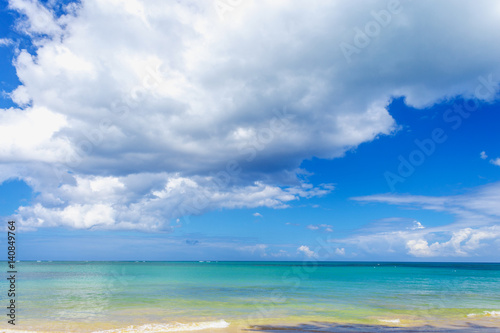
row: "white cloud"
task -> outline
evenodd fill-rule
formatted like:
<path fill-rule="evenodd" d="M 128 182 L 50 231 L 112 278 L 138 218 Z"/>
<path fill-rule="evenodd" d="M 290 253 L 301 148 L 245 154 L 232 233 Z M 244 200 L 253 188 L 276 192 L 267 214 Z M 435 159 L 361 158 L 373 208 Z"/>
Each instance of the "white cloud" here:
<path fill-rule="evenodd" d="M 255 244 L 257 245 L 252 245 L 239 247 L 239 250 L 253 254 L 257 253 L 258 254 L 262 257 L 266 257 L 267 255 L 266 250 L 268 247 L 267 245 L 263 244 Z"/>
<path fill-rule="evenodd" d="M 155 231 L 167 229 L 168 221 L 177 219 L 186 215 L 198 215 L 210 210 L 221 208 L 253 208 L 258 207 L 285 208 L 289 202 L 310 196 L 317 189 L 311 188 L 303 189 L 274 187 L 257 182 L 251 185 L 240 187 L 218 187 L 211 177 L 195 177 L 187 178 L 174 174 L 138 174 L 121 177 L 79 176 L 72 178 L 74 184 L 66 184 L 50 189 L 41 194 L 36 205 L 19 208 L 16 218 L 25 228 L 50 227 L 60 225 L 77 228 L 133 229 Z M 36 189 L 48 186 L 34 181 L 31 185 Z"/>
<path fill-rule="evenodd" d="M 41 34 L 51 36 L 57 36 L 61 34 L 62 30 L 53 13 L 48 9 L 37 1 L 35 0 L 9 0 L 9 8 L 15 10 L 25 15 L 28 19 L 19 21 L 19 27 L 25 32 L 31 35 L 36 35 Z"/>
<path fill-rule="evenodd" d="M 0 38 L 0 46 L 8 46 L 13 44 L 14 43 L 13 40 L 6 38 Z"/>
<path fill-rule="evenodd" d="M 495 165 L 500 166 L 500 158 L 495 158 L 497 159 L 490 159 L 490 163 Z M 487 159 L 488 157 L 485 152 L 486 151 L 482 151 L 480 155 L 481 159 Z"/>
<path fill-rule="evenodd" d="M 493 227 L 476 229 L 476 230 L 469 228 L 460 229 L 454 232 L 449 240 L 445 242 L 435 242 L 430 245 L 426 239 L 411 239 L 406 242 L 406 246 L 408 249 L 408 253 L 417 257 L 453 256 L 470 256 L 474 254 L 474 250 L 478 249 L 481 245 L 481 241 L 495 239 L 500 236 L 500 229 L 495 226 Z"/>
<path fill-rule="evenodd" d="M 464 257 L 487 256 L 491 255 L 491 251 L 500 251 L 499 244 L 495 242 L 500 235 L 500 228 L 496 226 L 469 228 L 462 228 L 455 226 L 440 227 L 426 228 L 426 230 L 399 230 L 375 233 L 373 234 L 363 233 L 342 239 L 333 239 L 329 241 L 336 244 L 343 244 L 347 246 L 353 246 L 357 251 L 361 251 L 373 255 L 383 255 L 406 252 L 408 254 L 415 257 Z"/>
<path fill-rule="evenodd" d="M 254 217 L 258 217 L 262 218 L 263 217 L 262 214 L 261 214 L 257 212 L 252 214 Z"/>
<path fill-rule="evenodd" d="M 322 224 L 314 225 L 311 224 L 306 227 L 306 228 L 310 229 L 309 230 L 327 232 L 333 232 L 333 227 L 330 225 L 326 224 Z"/>
<path fill-rule="evenodd" d="M 431 256 L 432 253 L 430 249 L 429 250 L 428 242 L 424 240 L 420 239 L 421 240 L 411 240 L 407 241 L 406 245 L 409 251 L 409 254 L 419 257 Z"/>
<path fill-rule="evenodd" d="M 415 220 L 414 222 L 413 220 L 413 224 L 411 228 L 409 229 L 414 230 L 422 229 L 426 228 L 421 224 L 421 222 Z"/>
<path fill-rule="evenodd" d="M 439 257 L 462 256 L 467 257 L 485 254 L 486 248 L 489 252 L 500 244 L 494 243 L 500 235 L 500 229 L 498 225 L 500 221 L 500 182 L 498 182 L 476 188 L 463 195 L 435 197 L 407 195 L 376 195 L 353 198 L 358 201 L 384 203 L 414 208 L 431 210 L 453 214 L 457 218 L 456 222 L 448 225 L 429 227 L 425 228 L 420 222 L 415 220 L 412 227 L 399 230 L 379 231 L 375 233 L 361 234 L 341 240 L 341 238 L 333 241 L 337 242 L 356 245 L 367 252 L 396 252 L 406 249 L 408 254 L 418 257 Z M 367 228 L 367 232 L 373 231 Z"/>
<path fill-rule="evenodd" d="M 66 117 L 60 114 L 55 113 L 43 107 L 38 108 L 36 107 L 24 111 L 12 108 L 7 110 L 3 110 L 0 114 L 0 134 L 0 156 L 3 160 L 20 162 L 18 161 L 58 162 L 72 146 L 64 139 L 59 137 L 55 137 L 54 134 L 63 127 L 67 125 Z"/>
<path fill-rule="evenodd" d="M 345 254 L 345 249 L 343 248 L 336 248 L 335 253 L 338 255 L 344 256 Z"/>
<path fill-rule="evenodd" d="M 492 219 L 496 219 L 500 218 L 500 205 L 497 204 L 500 202 L 500 182 L 497 182 L 478 187 L 463 195 L 434 197 L 430 196 L 384 194 L 352 198 L 353 200 L 365 202 L 374 202 L 413 207 L 418 207 L 424 209 L 451 213 L 458 216 L 462 224 L 475 225 L 482 225 L 491 223 Z"/>
<path fill-rule="evenodd" d="M 57 17 L 51 8 L 35 0 L 11 0 L 8 6 L 24 15 L 17 28 L 32 38 L 35 51 L 19 50 L 15 64 L 21 84 L 10 96 L 21 108 L 2 111 L 2 129 L 16 134 L 2 138 L 0 179 L 22 178 L 41 194 L 33 205 L 19 210 L 19 216 L 30 226 L 63 225 L 73 227 L 133 228 L 155 230 L 189 211 L 200 212 L 217 208 L 265 207 L 284 208 L 293 200 L 327 194 L 334 189 L 328 185 L 314 187 L 298 182 L 296 174 L 302 161 L 311 157 L 336 158 L 358 145 L 394 131 L 397 126 L 386 108 L 394 96 L 404 96 L 410 106 L 423 107 L 457 95 L 474 96 L 478 84 L 477 77 L 491 74 L 496 80 L 500 73 L 499 19 L 491 8 L 497 4 L 491 1 L 463 2 L 442 1 L 438 4 L 424 1 L 402 4 L 402 10 L 381 33 L 348 64 L 339 46 L 343 42 L 352 42 L 356 28 L 373 19 L 369 11 L 386 9 L 387 1 L 372 1 L 363 12 L 354 2 L 302 2 L 282 3 L 260 0 L 241 7 L 234 19 L 221 20 L 211 2 L 114 1 L 83 0 L 80 4 L 67 6 L 65 15 Z M 86 188 L 88 182 L 108 178 L 124 184 L 124 188 L 113 188 L 111 193 Z M 217 177 L 218 186 L 209 180 Z"/>
<path fill-rule="evenodd" d="M 297 250 L 298 253 L 302 253 L 303 254 L 307 257 L 310 258 L 317 256 L 316 255 L 314 251 L 310 250 L 308 246 L 302 245 Z"/>
<path fill-rule="evenodd" d="M 406 217 L 387 217 L 385 218 L 378 219 L 364 226 L 363 229 L 364 231 L 372 233 L 377 233 L 398 230 L 416 230 L 425 228 L 420 222 L 412 218 Z"/>
<path fill-rule="evenodd" d="M 331 225 L 325 224 L 321 224 L 319 226 L 324 229 L 322 230 L 325 232 L 333 232 L 333 226 Z"/>
<path fill-rule="evenodd" d="M 279 250 L 278 252 L 271 253 L 270 255 L 273 257 L 290 257 L 291 255 L 287 251 L 283 250 Z"/>

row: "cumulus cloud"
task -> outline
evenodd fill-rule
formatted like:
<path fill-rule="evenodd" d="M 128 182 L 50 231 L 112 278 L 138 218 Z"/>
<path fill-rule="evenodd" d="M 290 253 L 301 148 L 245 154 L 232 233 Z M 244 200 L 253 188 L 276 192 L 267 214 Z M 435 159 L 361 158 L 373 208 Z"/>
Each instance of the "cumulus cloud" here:
<path fill-rule="evenodd" d="M 425 229 L 425 228 L 421 223 L 421 222 L 415 220 L 414 219 L 413 224 L 410 228 L 412 230 Z"/>
<path fill-rule="evenodd" d="M 173 174 L 161 173 L 153 173 L 118 177 L 106 176 L 74 176 L 74 184 L 65 184 L 41 194 L 37 203 L 32 206 L 20 207 L 15 216 L 25 228 L 51 227 L 61 225 L 82 229 L 94 228 L 101 229 L 138 229 L 150 231 L 169 230 L 167 222 L 181 216 L 201 214 L 207 211 L 219 208 L 253 208 L 257 207 L 286 208 L 291 201 L 317 194 L 314 188 L 299 189 L 295 187 L 287 188 L 267 185 L 259 182 L 243 187 L 219 187 L 212 177 L 192 177 L 188 178 Z M 35 190 L 39 187 L 46 188 L 47 184 L 32 183 Z"/>
<path fill-rule="evenodd" d="M 500 158 L 495 158 L 497 159 L 490 159 L 490 163 L 494 165 L 500 166 Z M 488 155 L 484 152 L 486 151 L 482 151 L 480 154 L 481 159 L 487 159 L 488 157 Z"/>
<path fill-rule="evenodd" d="M 37 35 L 45 35 L 49 37 L 53 37 L 61 35 L 62 29 L 58 23 L 53 12 L 37 1 L 35 0 L 11 0 L 9 3 L 9 7 L 24 15 L 26 19 L 18 21 L 18 28 L 24 32 L 32 36 Z"/>
<path fill-rule="evenodd" d="M 297 252 L 300 253 L 304 254 L 306 257 L 311 258 L 315 257 L 316 255 L 314 251 L 310 250 L 308 246 L 303 245 L 298 248 L 297 247 Z"/>
<path fill-rule="evenodd" d="M 500 236 L 500 229 L 497 226 L 493 227 L 476 229 L 468 228 L 460 229 L 454 232 L 449 240 L 445 242 L 435 242 L 429 245 L 428 241 L 422 238 L 411 239 L 406 242 L 408 253 L 417 257 L 453 256 L 470 256 L 474 254 L 473 251 L 479 248 L 481 244 L 481 241 L 495 239 Z"/>
<path fill-rule="evenodd" d="M 500 158 L 498 158 L 490 160 L 490 164 L 491 163 L 497 166 L 500 166 Z"/>
<path fill-rule="evenodd" d="M 249 3 L 222 21 L 211 2 L 113 1 L 84 0 L 61 8 L 63 14 L 58 16 L 53 8 L 36 0 L 10 0 L 9 6 L 23 15 L 16 28 L 32 40 L 33 50 L 20 49 L 14 62 L 21 85 L 9 94 L 19 107 L 1 111 L 2 133 L 16 133 L 2 138 L 0 180 L 22 178 L 40 194 L 31 206 L 21 207 L 17 215 L 28 228 L 61 225 L 78 228 L 130 228 L 156 230 L 168 227 L 169 220 L 218 208 L 266 207 L 285 208 L 294 200 L 327 194 L 334 189 L 331 185 L 312 186 L 299 181 L 296 175 L 303 160 L 313 157 L 336 158 L 360 144 L 394 132 L 397 126 L 387 109 L 393 97 L 403 96 L 409 106 L 422 107 L 459 95 L 473 96 L 481 74 L 497 77 L 500 72 L 498 39 L 500 32 L 495 2 L 483 0 L 474 2 L 401 2 L 401 10 L 392 16 L 390 23 L 347 63 L 339 44 L 353 43 L 357 29 L 374 19 L 370 11 L 386 10 L 387 1 L 370 1 L 366 11 L 359 11 L 358 4 L 342 1 L 285 3 L 261 0 Z M 100 181 L 109 184 L 110 188 L 99 188 Z"/>
<path fill-rule="evenodd" d="M 52 112 L 45 108 L 30 108 L 25 111 L 11 108 L 0 113 L 0 131 L 2 134 L 0 137 L 0 159 L 19 162 L 20 161 L 32 161 L 52 163 L 58 162 L 66 150 L 70 148 L 70 144 L 62 138 L 58 138 L 54 137 L 54 133 L 67 124 L 65 116 Z"/>
<path fill-rule="evenodd" d="M 263 217 L 262 214 L 261 214 L 257 212 L 256 212 L 252 214 L 254 217 L 258 217 L 262 218 Z"/>
<path fill-rule="evenodd" d="M 371 254 L 384 255 L 398 253 L 406 253 L 415 257 L 473 257 L 479 255 L 486 255 L 491 254 L 491 248 L 498 248 L 498 244 L 494 245 L 500 234 L 500 228 L 497 226 L 466 228 L 447 226 L 443 227 L 426 228 L 426 231 L 418 230 L 405 230 L 387 231 L 370 234 L 363 232 L 357 235 L 342 239 L 331 239 L 330 242 L 337 244 L 343 244 L 347 246 L 354 246 L 356 250 Z"/>

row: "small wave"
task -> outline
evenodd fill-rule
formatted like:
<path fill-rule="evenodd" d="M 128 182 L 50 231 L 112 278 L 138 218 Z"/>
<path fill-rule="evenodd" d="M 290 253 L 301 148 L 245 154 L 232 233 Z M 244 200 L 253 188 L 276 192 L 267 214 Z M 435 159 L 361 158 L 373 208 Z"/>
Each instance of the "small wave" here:
<path fill-rule="evenodd" d="M 149 324 L 138 326 L 131 326 L 124 328 L 118 329 L 114 329 L 102 331 L 96 331 L 92 333 L 144 333 L 167 332 L 190 331 L 202 330 L 205 329 L 224 328 L 228 327 L 229 323 L 224 320 L 219 320 L 217 321 L 200 322 L 190 323 L 179 323 L 157 324 Z"/>
<path fill-rule="evenodd" d="M 485 315 L 488 315 L 494 317 L 500 317 L 500 311 L 485 311 L 485 313 L 484 311 Z"/>
<path fill-rule="evenodd" d="M 387 323 L 393 323 L 397 324 L 400 323 L 400 319 L 378 319 L 379 321 Z"/>
<path fill-rule="evenodd" d="M 500 311 L 485 311 L 481 314 L 474 314 L 476 313 L 467 314 L 467 317 L 487 316 L 496 317 L 500 317 Z"/>

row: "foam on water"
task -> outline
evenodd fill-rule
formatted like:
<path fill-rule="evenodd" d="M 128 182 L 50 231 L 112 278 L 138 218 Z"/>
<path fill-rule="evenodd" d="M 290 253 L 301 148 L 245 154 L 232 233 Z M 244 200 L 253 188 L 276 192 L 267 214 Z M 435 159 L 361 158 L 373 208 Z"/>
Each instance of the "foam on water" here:
<path fill-rule="evenodd" d="M 377 319 L 381 322 L 390 323 L 396 323 L 394 324 L 400 323 L 400 319 Z"/>
<path fill-rule="evenodd" d="M 219 320 L 217 321 L 198 322 L 190 323 L 178 323 L 156 324 L 149 324 L 138 326 L 131 326 L 124 328 L 107 330 L 101 331 L 96 331 L 92 333 L 144 333 L 167 332 L 190 331 L 202 330 L 205 329 L 224 328 L 228 327 L 229 323 L 224 320 Z"/>
<path fill-rule="evenodd" d="M 500 311 L 485 311 L 481 314 L 477 314 L 473 313 L 467 315 L 467 317 L 487 316 L 496 317 L 500 317 Z"/>

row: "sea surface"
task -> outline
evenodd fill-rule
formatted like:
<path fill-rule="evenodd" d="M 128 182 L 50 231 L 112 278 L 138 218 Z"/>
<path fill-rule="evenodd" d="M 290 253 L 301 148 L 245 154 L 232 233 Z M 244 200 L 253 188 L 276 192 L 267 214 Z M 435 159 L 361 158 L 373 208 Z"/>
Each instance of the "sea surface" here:
<path fill-rule="evenodd" d="M 500 264 L 444 263 L 331 262 L 45 262 L 17 262 L 16 301 L 16 326 L 8 325 L 6 313 L 8 282 L 4 277 L 0 283 L 0 303 L 3 309 L 0 331 L 7 332 L 11 330 L 75 332 L 163 332 L 200 330 L 213 332 L 292 331 L 371 332 L 402 331 L 463 332 L 500 332 Z"/>

